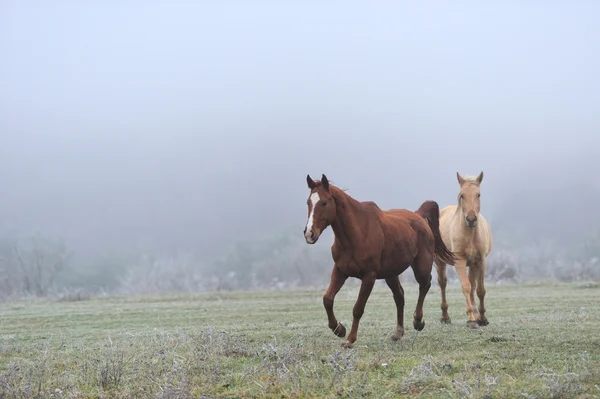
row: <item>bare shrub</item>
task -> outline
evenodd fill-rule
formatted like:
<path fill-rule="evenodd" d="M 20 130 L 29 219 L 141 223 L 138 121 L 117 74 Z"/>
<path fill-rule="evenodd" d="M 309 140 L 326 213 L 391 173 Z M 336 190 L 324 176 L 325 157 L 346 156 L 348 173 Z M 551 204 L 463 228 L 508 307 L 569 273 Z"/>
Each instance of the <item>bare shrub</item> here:
<path fill-rule="evenodd" d="M 405 377 L 402 384 L 404 393 L 410 393 L 421 388 L 421 387 L 439 379 L 441 373 L 432 356 L 427 356 L 426 361 L 412 369 L 407 377 Z"/>
<path fill-rule="evenodd" d="M 224 331 L 217 332 L 211 327 L 208 328 L 200 332 L 197 336 L 193 337 L 199 356 L 203 359 L 208 359 L 219 356 L 234 357 L 246 357 L 250 356 L 247 339 L 245 336 L 239 335 Z"/>
<path fill-rule="evenodd" d="M 157 398 L 162 399 L 186 399 L 195 397 L 191 393 L 188 379 L 184 381 L 180 382 L 174 386 L 169 386 L 163 387 L 156 395 Z M 208 397 L 203 395 L 199 397 L 203 399 L 205 398 L 208 399 Z"/>
<path fill-rule="evenodd" d="M 566 373 L 562 374 L 550 372 L 544 372 L 539 375 L 545 382 L 548 393 L 550 398 L 570 398 L 582 391 L 582 386 L 580 382 L 580 376 L 575 373 Z"/>
<path fill-rule="evenodd" d="M 4 297 L 26 294 L 24 295 L 46 296 L 54 288 L 57 275 L 66 268 L 71 255 L 62 239 L 46 237 L 39 234 L 25 239 L 20 239 L 15 236 L 6 236 L 0 239 L 0 295 Z"/>
<path fill-rule="evenodd" d="M 106 350 L 104 359 L 98 359 L 98 374 L 100 386 L 105 390 L 115 389 L 119 387 L 123 378 L 124 368 L 124 350 L 111 347 Z"/>

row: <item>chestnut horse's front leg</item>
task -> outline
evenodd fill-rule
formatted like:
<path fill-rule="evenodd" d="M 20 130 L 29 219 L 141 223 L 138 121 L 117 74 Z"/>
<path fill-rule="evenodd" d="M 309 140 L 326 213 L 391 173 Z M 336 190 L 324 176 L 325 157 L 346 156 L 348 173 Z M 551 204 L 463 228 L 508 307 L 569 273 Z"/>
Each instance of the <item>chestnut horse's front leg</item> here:
<path fill-rule="evenodd" d="M 353 309 L 353 322 L 350 334 L 349 333 L 348 340 L 342 345 L 346 348 L 351 348 L 356 340 L 357 338 L 357 332 L 360 320 L 364 312 L 367 300 L 371 293 L 375 283 L 376 279 L 375 273 L 370 273 L 364 276 L 363 276 L 358 298 Z"/>
<path fill-rule="evenodd" d="M 334 333 L 336 335 L 341 338 L 345 337 L 346 333 L 346 329 L 342 324 L 338 322 L 334 314 L 333 307 L 335 297 L 344 284 L 348 277 L 339 270 L 337 266 L 332 269 L 330 284 L 326 292 L 323 297 L 323 304 L 327 314 L 329 327 Z"/>

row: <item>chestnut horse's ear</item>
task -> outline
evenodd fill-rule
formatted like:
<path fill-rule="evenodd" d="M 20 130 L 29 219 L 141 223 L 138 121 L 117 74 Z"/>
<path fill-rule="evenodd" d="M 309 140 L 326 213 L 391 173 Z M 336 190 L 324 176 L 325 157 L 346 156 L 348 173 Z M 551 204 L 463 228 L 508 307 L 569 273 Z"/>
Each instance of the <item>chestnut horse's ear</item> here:
<path fill-rule="evenodd" d="M 313 181 L 309 174 L 307 174 L 307 184 L 310 190 L 314 189 L 316 186 L 315 182 Z"/>
<path fill-rule="evenodd" d="M 456 173 L 459 184 L 461 186 L 465 183 L 465 179 L 461 176 L 460 175 L 458 171 L 457 173 Z"/>
<path fill-rule="evenodd" d="M 329 190 L 329 183 L 327 178 L 323 173 L 322 175 L 321 182 L 323 187 L 327 190 Z"/>
<path fill-rule="evenodd" d="M 476 180 L 477 180 L 478 185 L 481 184 L 483 177 L 483 171 L 481 171 L 481 172 L 477 178 Z"/>

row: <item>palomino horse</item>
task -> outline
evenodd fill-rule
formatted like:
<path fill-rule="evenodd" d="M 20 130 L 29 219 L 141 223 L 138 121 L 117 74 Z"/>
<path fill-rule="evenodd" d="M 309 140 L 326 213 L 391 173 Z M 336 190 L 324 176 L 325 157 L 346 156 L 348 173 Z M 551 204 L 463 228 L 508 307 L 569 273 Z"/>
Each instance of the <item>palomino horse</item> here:
<path fill-rule="evenodd" d="M 331 225 L 335 238 L 332 248 L 332 255 L 334 263 L 329 287 L 323 297 L 323 304 L 327 314 L 329 328 L 339 337 L 346 337 L 346 328 L 336 320 L 333 310 L 334 299 L 348 277 L 360 278 L 361 282 L 358 298 L 353 309 L 353 321 L 351 331 L 343 347 L 350 348 L 357 339 L 357 330 L 368 298 L 377 279 L 384 279 L 392 292 L 397 310 L 397 325 L 392 340 L 399 340 L 404 334 L 404 292 L 398 276 L 410 266 L 419 285 L 419 295 L 413 321 L 414 328 L 419 331 L 424 328 L 423 311 L 424 299 L 431 285 L 431 275 L 434 259 L 453 264 L 454 258 L 441 239 L 439 228 L 439 207 L 435 201 L 425 201 L 416 213 L 403 209 L 395 209 L 383 211 L 373 202 L 359 202 L 340 189 L 329 183 L 325 175 L 318 181 L 314 181 L 307 174 L 307 181 L 310 192 L 308 200 L 308 220 L 304 231 L 305 239 L 308 244 L 315 244 L 324 230 Z"/>
<path fill-rule="evenodd" d="M 458 195 L 458 205 L 449 205 L 440 211 L 440 230 L 444 243 L 452 251 L 456 258 L 454 266 L 461 283 L 462 291 L 465 297 L 468 319 L 467 324 L 470 329 L 488 325 L 488 321 L 485 315 L 484 297 L 486 292 L 484 282 L 486 259 L 492 248 L 492 234 L 488 223 L 480 212 L 480 187 L 483 177 L 483 171 L 476 177 L 469 177 L 463 178 L 457 171 L 457 177 L 460 187 L 460 191 Z M 451 323 L 448 311 L 448 305 L 446 299 L 446 262 L 439 258 L 435 260 L 441 294 L 442 323 Z M 479 299 L 479 313 L 476 319 L 474 307 L 474 293 L 475 289 Z M 467 265 L 470 270 L 467 277 Z"/>

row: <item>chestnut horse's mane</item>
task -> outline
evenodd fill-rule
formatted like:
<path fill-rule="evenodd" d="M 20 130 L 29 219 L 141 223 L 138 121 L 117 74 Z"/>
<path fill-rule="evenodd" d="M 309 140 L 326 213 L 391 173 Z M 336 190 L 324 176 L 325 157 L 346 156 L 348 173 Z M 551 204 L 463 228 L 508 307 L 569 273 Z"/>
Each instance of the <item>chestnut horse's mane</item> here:
<path fill-rule="evenodd" d="M 334 187 L 341 191 L 345 192 L 348 191 L 348 188 L 343 188 L 336 186 L 334 182 L 333 181 L 328 179 L 329 184 Z M 315 182 L 314 180 L 315 186 L 319 187 L 323 185 L 322 184 L 320 180 L 316 180 Z"/>

